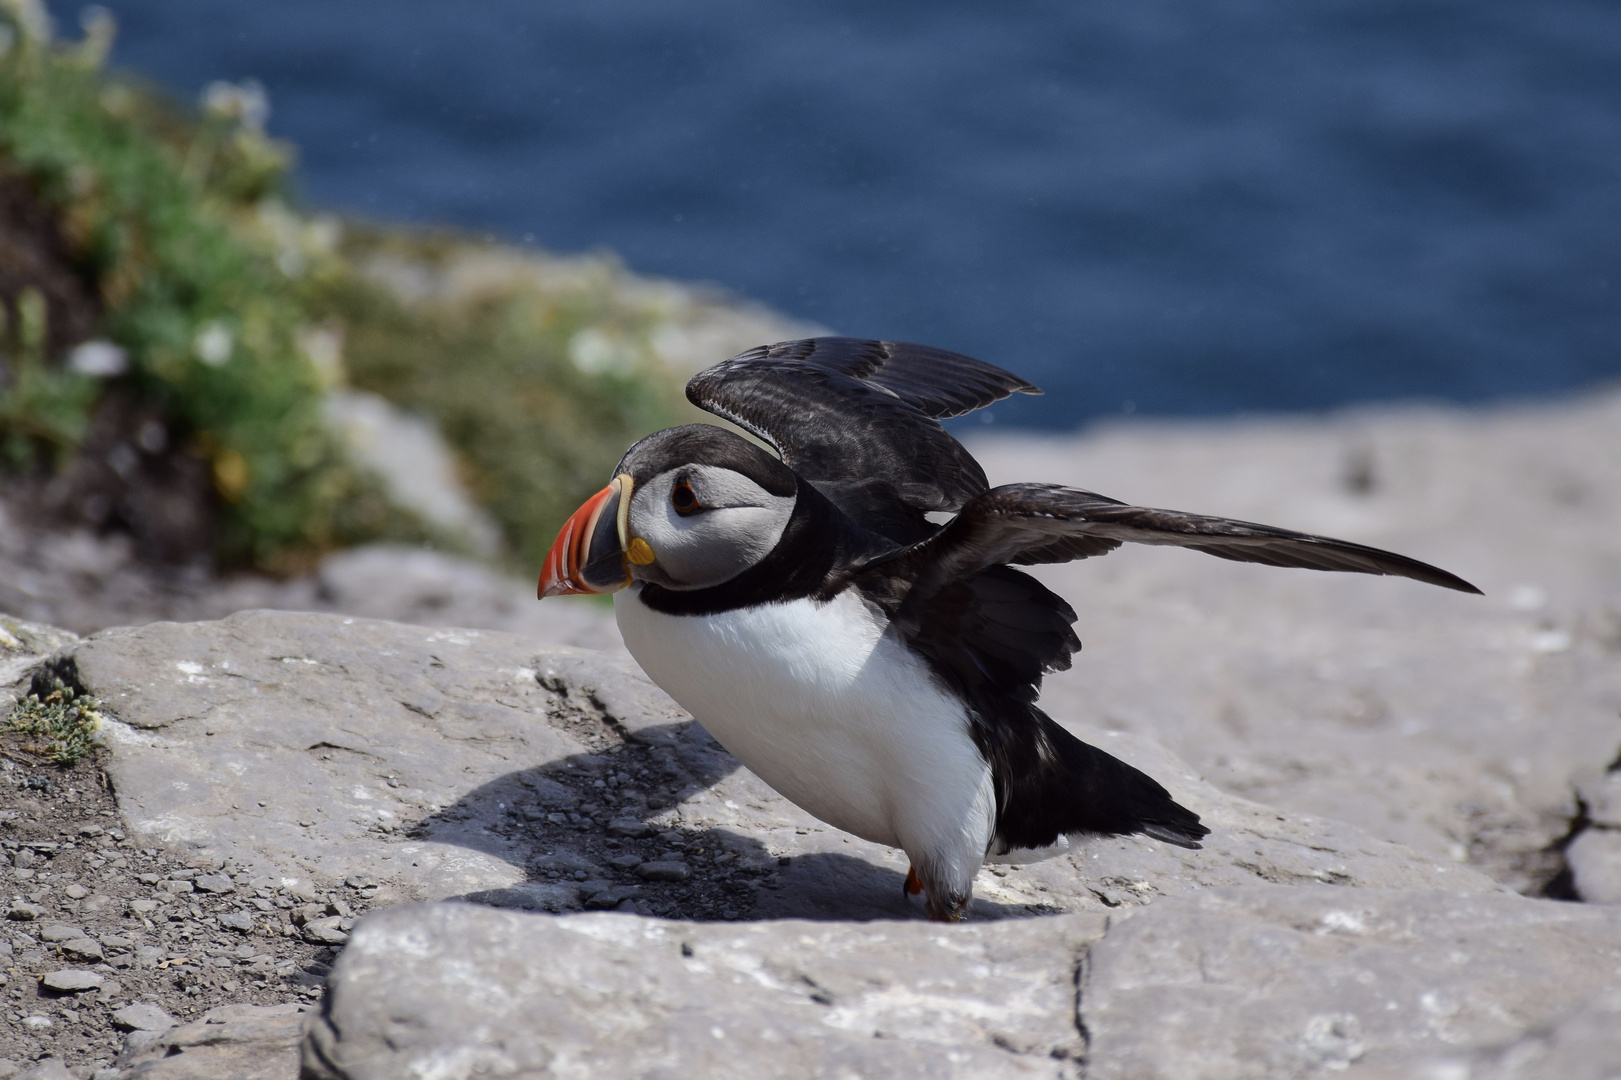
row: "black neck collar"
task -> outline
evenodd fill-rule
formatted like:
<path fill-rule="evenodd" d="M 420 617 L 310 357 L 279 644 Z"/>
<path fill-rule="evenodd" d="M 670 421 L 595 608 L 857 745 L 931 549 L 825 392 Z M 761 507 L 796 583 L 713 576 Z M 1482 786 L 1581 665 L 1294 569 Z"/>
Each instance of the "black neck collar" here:
<path fill-rule="evenodd" d="M 810 484 L 798 478 L 795 507 L 776 547 L 761 561 L 723 584 L 697 590 L 675 590 L 647 582 L 639 592 L 639 601 L 659 612 L 675 615 L 703 615 L 808 597 L 830 598 L 843 588 L 853 567 L 894 545 L 854 524 Z"/>

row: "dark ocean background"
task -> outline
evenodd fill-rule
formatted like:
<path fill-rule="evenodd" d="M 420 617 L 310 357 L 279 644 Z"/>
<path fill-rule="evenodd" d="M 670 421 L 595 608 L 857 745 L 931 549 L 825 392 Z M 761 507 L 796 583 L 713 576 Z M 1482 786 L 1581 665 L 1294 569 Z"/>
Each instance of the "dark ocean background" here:
<path fill-rule="evenodd" d="M 974 354 L 1034 379 L 1048 396 L 997 406 L 996 421 L 1063 429 L 1107 413 L 1199 414 L 1327 408 L 1358 401 L 1424 398 L 1470 402 L 1568 391 L 1621 377 L 1621 4 L 1611 0 L 1133 0 L 1129 3 L 813 3 L 478 0 L 105 0 L 122 27 L 114 59 L 191 99 L 209 80 L 258 78 L 271 94 L 271 132 L 299 144 L 305 202 L 376 218 L 442 223 L 565 252 L 607 246 L 639 273 L 708 281 L 848 334 L 919 341 Z"/>

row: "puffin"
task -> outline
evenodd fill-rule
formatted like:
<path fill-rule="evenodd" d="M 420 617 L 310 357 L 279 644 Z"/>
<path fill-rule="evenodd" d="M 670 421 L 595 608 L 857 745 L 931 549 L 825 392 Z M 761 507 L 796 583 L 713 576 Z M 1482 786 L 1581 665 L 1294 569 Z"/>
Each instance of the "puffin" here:
<path fill-rule="evenodd" d="M 707 423 L 659 430 L 630 446 L 608 483 L 565 522 L 543 565 L 538 596 L 610 592 L 623 642 L 644 671 L 734 756 L 782 795 L 831 827 L 904 852 L 911 865 L 902 887 L 938 922 L 962 920 L 981 864 L 1046 859 L 1090 838 L 1134 834 L 1195 850 L 1210 830 L 1155 779 L 1071 734 L 1036 706 L 1043 675 L 1068 668 L 1079 643 L 1072 606 L 1019 567 L 1102 556 L 1127 542 L 1185 547 L 1224 559 L 1306 569 L 1400 576 L 1467 593 L 1480 591 L 1453 574 L 1408 557 L 1350 542 L 1230 519 L 1136 506 L 1086 490 L 1045 483 L 989 484 L 981 466 L 939 422 L 1038 388 L 1001 368 L 957 353 L 899 342 L 821 336 L 756 347 L 695 374 L 686 386 L 687 399 L 759 440 Z"/>

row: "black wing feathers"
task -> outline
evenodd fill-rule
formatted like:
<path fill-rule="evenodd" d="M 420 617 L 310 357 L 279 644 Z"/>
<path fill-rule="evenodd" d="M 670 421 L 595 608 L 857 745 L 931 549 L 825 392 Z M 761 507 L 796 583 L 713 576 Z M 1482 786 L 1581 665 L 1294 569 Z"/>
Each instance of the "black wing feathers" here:
<path fill-rule="evenodd" d="M 1035 387 L 1005 371 L 959 354 L 909 344 L 842 338 L 816 338 L 758 347 L 695 375 L 685 387 L 692 403 L 735 423 L 773 446 L 788 466 L 815 485 L 857 523 L 901 543 L 911 543 L 932 531 L 923 515 L 928 510 L 955 510 L 988 486 L 978 462 L 938 423 L 938 418 L 959 415 L 1017 392 L 1036 393 Z"/>
<path fill-rule="evenodd" d="M 997 801 L 997 842 L 1004 849 L 1045 847 L 1065 833 L 1146 833 L 1166 842 L 1194 848 L 1208 830 L 1149 776 L 1070 735 L 1034 705 L 1044 673 L 1067 668 L 1080 643 L 1071 627 L 1076 614 L 1062 599 L 1010 565 L 1060 562 L 1102 555 L 1127 542 L 1187 546 L 1224 559 L 1315 569 L 1398 575 L 1472 593 L 1475 587 L 1438 568 L 1376 548 L 1251 523 L 1133 506 L 1089 492 L 1049 485 L 1017 484 L 990 490 L 980 464 L 938 423 L 1016 393 L 1040 393 L 1018 376 L 965 356 L 919 345 L 845 338 L 815 338 L 758 347 L 697 374 L 686 385 L 689 400 L 771 444 L 790 468 L 841 511 L 875 547 L 839 571 L 886 611 L 896 628 L 941 681 L 967 701 L 973 738 L 991 766 Z M 928 510 L 957 511 L 949 525 L 936 528 L 924 516 Z"/>
<path fill-rule="evenodd" d="M 893 557 L 915 569 L 920 585 L 1000 563 L 1032 564 L 1065 561 L 1105 553 L 1125 542 L 1188 547 L 1225 559 L 1287 567 L 1401 576 L 1464 592 L 1478 593 L 1478 589 L 1453 574 L 1405 556 L 1355 543 L 1236 520 L 1133 506 L 1089 492 L 1052 485 L 1018 484 L 998 487 L 968 502 L 954 520 L 926 540 Z"/>

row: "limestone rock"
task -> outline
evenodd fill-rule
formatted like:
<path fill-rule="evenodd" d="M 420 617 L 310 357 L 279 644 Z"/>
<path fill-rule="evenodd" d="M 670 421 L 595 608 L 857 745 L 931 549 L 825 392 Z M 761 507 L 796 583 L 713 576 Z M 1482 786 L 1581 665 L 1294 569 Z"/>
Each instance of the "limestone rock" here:
<path fill-rule="evenodd" d="M 1592 903 L 1621 904 L 1621 829 L 1607 828 L 1590 828 L 1575 838 L 1565 853 L 1571 870 L 1573 887 L 1581 899 Z"/>
<path fill-rule="evenodd" d="M 289 594 L 253 606 L 335 611 L 345 614 L 437 626 L 467 627 L 517 633 L 548 644 L 623 652 L 621 640 L 609 609 L 583 598 L 540 604 L 535 597 L 535 580 L 504 575 L 480 563 L 438 551 L 379 544 L 337 552 L 324 559 L 317 572 L 318 594 L 306 599 Z"/>
<path fill-rule="evenodd" d="M 1080 994 L 1080 1019 L 1090 1036 L 1088 1077 L 1183 1080 L 1326 1075 L 1354 1064 L 1390 1069 L 1422 1056 L 1492 1051 L 1545 1028 L 1612 989 L 1621 960 L 1621 910 L 1508 896 L 1508 894 L 1257 887 L 1217 889 L 1156 903 L 1112 924 L 1106 937 L 1090 950 Z"/>
<path fill-rule="evenodd" d="M 299 1046 L 305 1026 L 305 1008 L 298 1004 L 272 1006 L 230 1005 L 213 1008 L 196 1021 L 168 1029 L 153 1039 L 134 1039 L 119 1060 L 120 1080 L 295 1080 L 299 1075 Z"/>
<path fill-rule="evenodd" d="M 33 1066 L 17 1076 L 17 1080 L 78 1080 L 68 1069 L 62 1059 L 53 1056 L 40 1061 Z"/>
<path fill-rule="evenodd" d="M 540 648 L 519 637 L 489 632 L 438 630 L 328 615 L 256 612 L 206 624 L 164 624 L 102 632 L 67 653 L 84 685 L 107 701 L 110 774 L 134 834 L 270 873 L 335 883 L 353 875 L 390 883 L 403 900 L 471 896 L 512 906 L 573 910 L 592 900 L 557 879 L 564 869 L 581 881 L 605 874 L 613 843 L 648 844 L 640 862 L 683 862 L 714 898 L 707 917 L 919 918 L 921 909 L 901 896 L 905 855 L 842 834 L 810 818 L 743 769 L 630 663 L 599 654 Z M 1216 829 L 1203 851 L 1189 852 L 1140 837 L 1097 841 L 1049 864 L 981 872 L 974 917 L 1115 908 L 1217 884 L 1320 882 L 1389 888 L 1492 889 L 1481 875 L 1330 821 L 1286 814 L 1219 793 L 1148 739 L 1079 728 L 1077 733 L 1156 775 Z M 633 757 L 648 780 L 675 776 L 679 794 L 654 806 L 612 763 Z M 660 852 L 656 831 L 680 846 L 726 848 L 747 879 L 739 881 L 732 865 Z M 626 891 L 619 898 L 658 902 L 657 895 Z M 618 888 L 639 881 L 627 868 Z"/>
<path fill-rule="evenodd" d="M 1469 1080 L 1612 1080 L 1621 1073 L 1621 995 L 1611 993 L 1546 1026 L 1536 1028 L 1506 1045 L 1472 1052 L 1423 1055 L 1389 1067 L 1356 1067 L 1340 1075 L 1343 1080 L 1446 1080 L 1453 1077 L 1465 1077 Z"/>
<path fill-rule="evenodd" d="M 78 637 L 68 631 L 0 614 L 0 717 L 10 710 L 19 697 L 28 691 L 27 679 L 47 656 L 77 641 Z"/>
<path fill-rule="evenodd" d="M 417 514 L 428 525 L 455 538 L 479 554 L 489 556 L 500 550 L 499 529 L 488 513 L 472 499 L 457 474 L 456 456 L 431 419 L 405 412 L 377 394 L 342 389 L 327 396 L 324 412 L 329 426 L 340 437 L 355 462 L 378 476 L 394 503 Z"/>
<path fill-rule="evenodd" d="M 443 904 L 395 908 L 363 919 L 329 979 L 329 998 L 305 1045 L 305 1077 L 381 1080 L 418 1075 L 547 1075 L 757 1077 L 887 1076 L 1074 1076 L 1083 1043 L 1074 1022 L 1074 979 L 1081 954 L 1104 930 L 1103 916 L 1083 915 L 949 927 L 920 923 L 845 924 L 793 922 L 731 926 L 666 922 L 611 914 L 551 918 Z"/>
<path fill-rule="evenodd" d="M 40 982 L 45 989 L 59 993 L 78 993 L 99 989 L 103 984 L 104 980 L 102 976 L 90 971 L 75 969 L 65 969 L 47 973 Z"/>
<path fill-rule="evenodd" d="M 113 1024 L 123 1030 L 160 1031 L 176 1026 L 177 1021 L 158 1005 L 148 1002 L 140 1002 L 125 1006 L 112 1013 Z"/>

